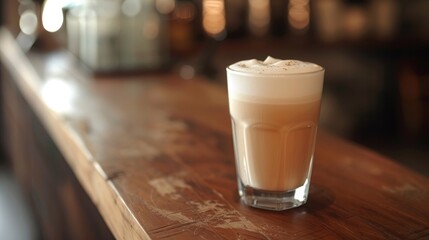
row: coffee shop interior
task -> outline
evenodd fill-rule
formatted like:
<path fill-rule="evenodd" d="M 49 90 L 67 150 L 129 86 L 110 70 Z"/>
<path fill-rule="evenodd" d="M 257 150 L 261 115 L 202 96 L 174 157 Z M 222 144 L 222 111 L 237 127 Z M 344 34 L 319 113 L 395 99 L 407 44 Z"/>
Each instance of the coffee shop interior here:
<path fill-rule="evenodd" d="M 239 60 L 255 58 L 261 60 L 269 56 L 284 59 L 299 59 L 320 64 L 326 69 L 320 120 L 321 129 L 388 157 L 422 175 L 429 177 L 429 1 L 423 0 L 404 1 L 400 0 L 60 0 L 2 0 L 1 5 L 1 24 L 11 32 L 24 52 L 65 52 L 75 58 L 81 71 L 94 76 L 130 76 L 137 78 L 142 75 L 168 72 L 179 76 L 185 82 L 198 78 L 226 89 L 226 66 Z M 0 165 L 0 239 L 39 239 L 38 224 L 26 203 L 18 181 L 14 177 L 14 166 L 9 160 L 8 142 L 2 137 Z M 1 135 L 7 132 L 3 119 L 7 117 L 6 106 L 2 103 L 1 112 L 2 126 Z M 0 81 L 4 81 L 5 71 L 2 65 Z"/>

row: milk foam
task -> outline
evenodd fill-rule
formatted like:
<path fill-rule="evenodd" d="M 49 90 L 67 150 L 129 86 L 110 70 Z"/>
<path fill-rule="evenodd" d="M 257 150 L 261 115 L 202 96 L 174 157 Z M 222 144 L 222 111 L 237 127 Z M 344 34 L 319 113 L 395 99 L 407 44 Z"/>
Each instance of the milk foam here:
<path fill-rule="evenodd" d="M 323 84 L 324 69 L 320 66 L 316 64 L 294 60 L 282 60 L 269 57 L 264 61 L 254 60 L 256 59 L 241 61 L 231 65 L 227 68 L 228 90 L 229 97 L 232 98 L 247 101 L 251 101 L 271 103 L 296 103 L 320 100 L 322 92 Z"/>
<path fill-rule="evenodd" d="M 269 56 L 263 61 L 254 59 L 241 61 L 231 65 L 229 69 L 245 73 L 262 74 L 286 74 L 303 73 L 307 73 L 319 71 L 323 69 L 321 66 L 312 63 L 304 62 L 297 60 L 284 60 L 273 58 Z"/>

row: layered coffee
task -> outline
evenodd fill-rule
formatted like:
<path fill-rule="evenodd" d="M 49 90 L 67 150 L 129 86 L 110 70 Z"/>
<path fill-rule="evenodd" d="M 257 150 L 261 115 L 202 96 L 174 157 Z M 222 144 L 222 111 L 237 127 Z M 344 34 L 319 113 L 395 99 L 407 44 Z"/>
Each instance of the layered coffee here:
<path fill-rule="evenodd" d="M 318 65 L 294 60 L 281 60 L 269 57 L 265 61 L 251 60 L 242 61 L 229 66 L 227 70 L 228 78 L 228 88 L 230 112 L 232 120 L 237 170 L 239 181 L 242 186 L 258 190 L 277 192 L 286 192 L 294 190 L 304 185 L 309 179 L 314 149 L 323 83 L 323 68 Z"/>

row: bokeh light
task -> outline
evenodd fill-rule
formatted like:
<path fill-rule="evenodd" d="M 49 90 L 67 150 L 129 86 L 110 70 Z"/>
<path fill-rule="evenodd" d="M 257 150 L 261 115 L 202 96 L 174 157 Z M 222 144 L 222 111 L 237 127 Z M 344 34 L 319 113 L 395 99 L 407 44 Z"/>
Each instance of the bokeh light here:
<path fill-rule="evenodd" d="M 288 19 L 289 25 L 293 28 L 297 30 L 301 30 L 305 29 L 309 26 L 310 20 L 310 11 L 309 0 L 292 0 L 289 2 L 288 13 Z"/>
<path fill-rule="evenodd" d="M 34 11 L 32 10 L 25 10 L 21 15 L 19 21 L 19 25 L 21 30 L 24 34 L 31 35 L 35 33 L 37 29 L 38 20 L 36 15 Z"/>
<path fill-rule="evenodd" d="M 49 32 L 55 32 L 59 30 L 62 27 L 64 19 L 62 8 L 63 4 L 62 5 L 62 1 L 50 0 L 46 0 L 46 1 L 43 6 L 42 19 L 42 23 L 45 30 Z"/>
<path fill-rule="evenodd" d="M 203 26 L 205 31 L 210 35 L 215 37 L 221 34 L 222 34 L 225 29 L 226 21 L 225 16 L 224 1 L 222 0 L 204 0 L 203 3 Z"/>
<path fill-rule="evenodd" d="M 270 19 L 270 4 L 269 0 L 249 0 L 249 27 L 251 32 L 255 35 L 263 35 L 267 33 L 269 29 Z"/>

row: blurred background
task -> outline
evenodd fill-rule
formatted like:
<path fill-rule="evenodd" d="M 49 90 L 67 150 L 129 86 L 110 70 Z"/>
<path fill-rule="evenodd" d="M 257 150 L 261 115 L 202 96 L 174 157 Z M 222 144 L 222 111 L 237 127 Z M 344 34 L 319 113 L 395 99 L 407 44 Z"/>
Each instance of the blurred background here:
<path fill-rule="evenodd" d="M 97 74 L 111 74 L 171 71 L 186 79 L 201 77 L 225 87 L 226 78 L 224 69 L 228 65 L 239 60 L 252 58 L 263 59 L 268 55 L 278 58 L 298 59 L 317 63 L 326 68 L 324 95 L 321 117 L 321 126 L 328 131 L 374 150 L 421 174 L 429 176 L 429 1 L 424 0 L 196 0 L 7 0 L 1 3 L 1 21 L 11 30 L 24 51 L 35 50 L 51 51 L 59 49 L 66 49 L 82 62 L 85 70 Z"/>
<path fill-rule="evenodd" d="M 321 120 L 323 127 L 329 131 L 378 151 L 424 174 L 429 171 L 429 18 L 429 1 L 421 0 L 402 1 L 396 0 L 186 0 L 3 0 L 3 18 L 5 23 L 14 34 L 18 42 L 25 51 L 32 49 L 48 51 L 64 48 L 74 55 L 94 74 L 111 74 L 150 71 L 172 71 L 186 79 L 201 77 L 225 87 L 226 78 L 224 68 L 235 61 L 252 58 L 263 59 L 268 55 L 278 58 L 299 59 L 318 63 L 326 68 L 326 79 Z"/>

